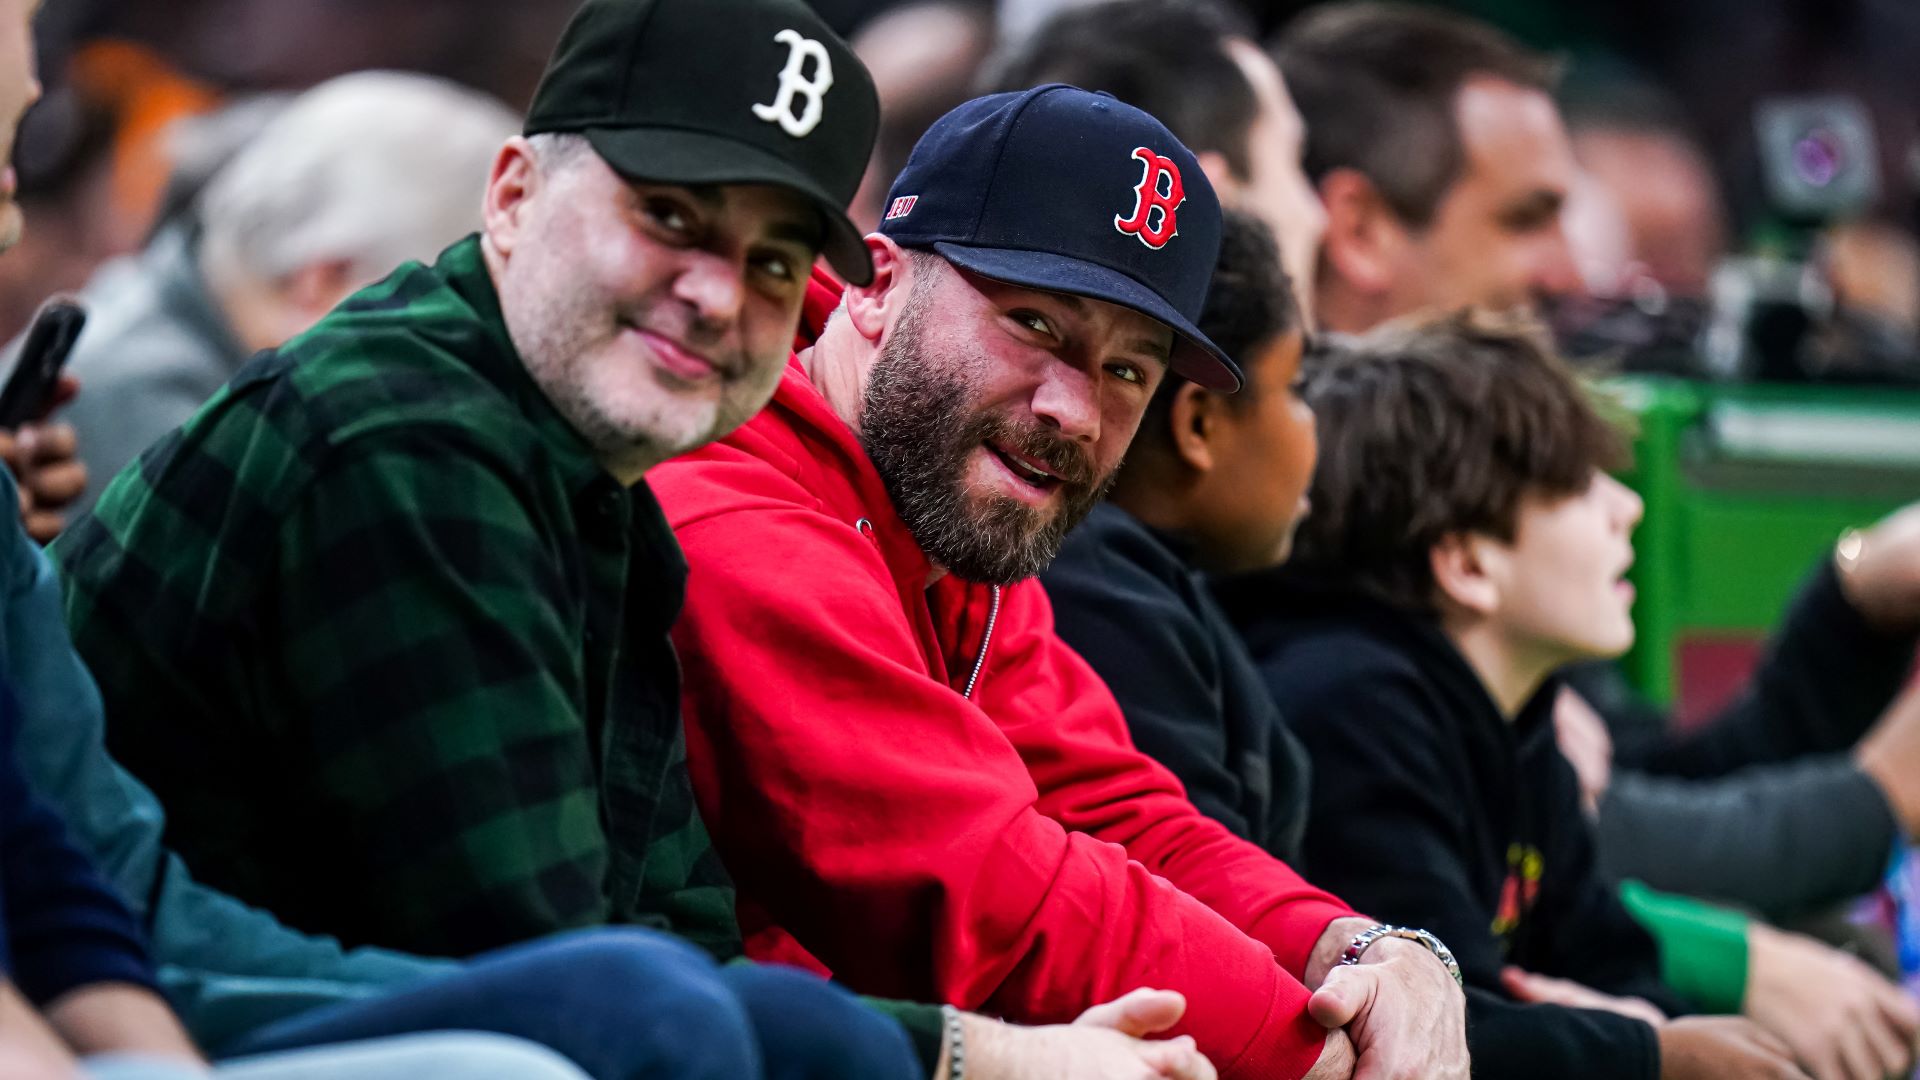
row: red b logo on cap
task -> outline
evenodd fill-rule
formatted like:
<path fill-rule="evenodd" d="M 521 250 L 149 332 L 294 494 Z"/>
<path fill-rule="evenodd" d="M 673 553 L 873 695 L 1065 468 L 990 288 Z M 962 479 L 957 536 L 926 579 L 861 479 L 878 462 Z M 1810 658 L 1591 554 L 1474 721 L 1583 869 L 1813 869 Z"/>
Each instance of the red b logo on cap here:
<path fill-rule="evenodd" d="M 1114 225 L 1120 232 L 1134 236 L 1151 249 L 1160 250 L 1177 233 L 1176 210 L 1184 201 L 1184 189 L 1178 168 L 1174 161 L 1143 146 L 1134 150 L 1131 157 L 1143 163 L 1143 176 L 1135 188 L 1136 204 L 1130 216 L 1115 215 Z"/>

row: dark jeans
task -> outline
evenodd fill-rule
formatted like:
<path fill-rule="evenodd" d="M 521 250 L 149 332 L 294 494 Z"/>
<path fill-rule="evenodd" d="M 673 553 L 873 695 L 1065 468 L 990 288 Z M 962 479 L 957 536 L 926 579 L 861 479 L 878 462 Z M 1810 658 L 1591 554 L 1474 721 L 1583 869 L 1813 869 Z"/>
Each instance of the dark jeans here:
<path fill-rule="evenodd" d="M 878 1080 L 924 1080 L 924 1074 L 898 1022 L 871 1010 L 845 991 L 803 971 L 748 965 L 717 966 L 705 953 L 670 936 L 634 929 L 604 929 L 567 934 L 479 956 L 459 972 L 399 990 L 385 997 L 321 1009 L 268 1027 L 246 1039 L 233 1056 L 427 1031 L 488 1031 L 527 1039 L 553 1048 L 598 1080 L 822 1080 L 856 1077 Z"/>

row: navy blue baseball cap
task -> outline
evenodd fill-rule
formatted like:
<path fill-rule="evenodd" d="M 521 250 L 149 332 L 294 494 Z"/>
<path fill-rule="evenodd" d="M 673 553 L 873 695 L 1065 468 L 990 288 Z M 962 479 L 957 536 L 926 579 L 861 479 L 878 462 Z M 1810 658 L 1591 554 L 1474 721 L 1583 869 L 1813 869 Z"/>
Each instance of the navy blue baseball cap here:
<path fill-rule="evenodd" d="M 1197 328 L 1218 254 L 1223 226 L 1217 197 L 1192 153 L 1152 116 L 1105 94 L 1052 83 L 1029 90 L 978 97 L 945 114 L 922 138 L 889 193 L 881 231 L 903 247 L 933 250 L 952 264 L 991 280 L 1111 302 L 1149 316 L 1176 331 L 1172 371 L 1211 390 L 1237 391 L 1243 382 L 1241 370 Z"/>

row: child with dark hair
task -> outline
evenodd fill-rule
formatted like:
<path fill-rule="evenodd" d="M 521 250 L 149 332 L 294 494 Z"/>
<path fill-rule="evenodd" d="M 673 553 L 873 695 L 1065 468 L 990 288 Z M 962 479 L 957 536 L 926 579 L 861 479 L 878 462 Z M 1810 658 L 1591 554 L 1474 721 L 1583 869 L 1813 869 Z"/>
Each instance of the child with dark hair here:
<path fill-rule="evenodd" d="M 1304 337 L 1274 240 L 1255 219 L 1229 211 L 1202 324 L 1210 338 L 1241 362 L 1246 384 L 1235 395 L 1213 392 L 1182 379 L 1168 378 L 1157 388 L 1110 496 L 1069 537 L 1042 580 L 1054 605 L 1056 629 L 1093 666 L 1118 699 L 1136 745 L 1177 774 L 1198 809 L 1284 860 L 1297 861 L 1306 808 L 1305 762 L 1236 636 L 1205 590 L 1198 573 L 1261 569 L 1285 559 L 1315 464 L 1314 421 L 1296 388 Z"/>
<path fill-rule="evenodd" d="M 1533 325 L 1468 313 L 1425 324 L 1399 324 L 1314 352 L 1306 365 L 1302 389 L 1318 420 L 1322 456 L 1289 566 L 1221 581 L 1216 594 L 1259 664 L 1263 680 L 1313 760 L 1305 857 L 1318 879 L 1376 917 L 1430 928 L 1453 947 L 1471 989 L 1502 995 L 1511 967 L 1580 984 L 1580 1008 L 1537 1007 L 1561 1035 L 1540 1045 L 1534 1076 L 1653 1077 L 1800 1076 L 1775 1038 L 1741 1019 L 1666 1019 L 1687 1006 L 1661 982 L 1657 949 L 1598 871 L 1574 773 L 1554 745 L 1554 672 L 1571 661 L 1617 656 L 1633 643 L 1630 534 L 1641 513 L 1640 499 L 1606 473 L 1624 457 L 1622 439 Z M 1474 1039 L 1476 1074 L 1489 1055 L 1514 1052 Z"/>

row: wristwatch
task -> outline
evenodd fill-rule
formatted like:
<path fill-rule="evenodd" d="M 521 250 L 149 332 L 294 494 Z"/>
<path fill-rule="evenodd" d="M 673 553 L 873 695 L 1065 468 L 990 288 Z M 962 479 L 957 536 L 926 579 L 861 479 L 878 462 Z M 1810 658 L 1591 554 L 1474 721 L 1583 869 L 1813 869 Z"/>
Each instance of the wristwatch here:
<path fill-rule="evenodd" d="M 1426 930 L 1382 924 L 1376 924 L 1357 935 L 1346 947 L 1339 960 L 1340 965 L 1358 965 L 1366 950 L 1380 939 L 1390 937 L 1413 941 L 1425 947 L 1439 959 L 1457 984 L 1464 989 L 1464 978 L 1455 956 L 1439 938 Z"/>
<path fill-rule="evenodd" d="M 1865 534 L 1859 528 L 1848 528 L 1841 536 L 1835 546 L 1835 562 L 1837 570 L 1844 576 L 1851 573 L 1858 564 L 1865 548 Z"/>

